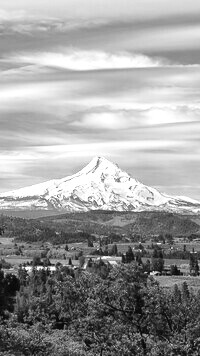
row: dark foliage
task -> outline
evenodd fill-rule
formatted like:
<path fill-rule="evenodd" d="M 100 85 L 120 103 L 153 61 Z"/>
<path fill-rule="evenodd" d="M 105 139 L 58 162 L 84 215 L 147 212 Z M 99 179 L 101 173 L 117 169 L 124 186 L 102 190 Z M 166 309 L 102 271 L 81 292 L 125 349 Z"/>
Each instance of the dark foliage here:
<path fill-rule="evenodd" d="M 139 266 L 134 262 L 127 264 L 123 264 L 107 271 L 107 275 L 103 277 L 98 273 L 105 264 L 100 259 L 95 268 L 89 272 L 78 270 L 74 272 L 72 268 L 59 266 L 52 275 L 48 269 L 38 271 L 34 268 L 30 275 L 23 274 L 23 269 L 20 270 L 20 289 L 17 295 L 14 313 L 10 320 L 0 323 L 0 347 L 4 355 L 54 355 L 61 356 L 70 355 L 74 356 L 83 355 L 95 356 L 100 355 L 104 356 L 125 355 L 154 356 L 199 355 L 200 349 L 200 330 L 199 326 L 200 314 L 200 302 L 199 293 L 196 294 L 189 290 L 185 281 L 180 289 L 176 284 L 173 290 L 163 291 L 154 280 L 144 273 L 144 266 Z M 91 260 L 90 269 L 94 265 Z M 6 294 L 11 293 L 7 289 Z M 5 311 L 8 306 L 4 305 Z"/>
<path fill-rule="evenodd" d="M 20 282 L 18 278 L 14 275 L 13 274 L 9 274 L 5 275 L 3 271 L 3 270 L 0 269 L 0 317 L 6 318 L 7 312 L 13 312 L 14 308 L 16 291 L 18 291 L 20 287 Z"/>

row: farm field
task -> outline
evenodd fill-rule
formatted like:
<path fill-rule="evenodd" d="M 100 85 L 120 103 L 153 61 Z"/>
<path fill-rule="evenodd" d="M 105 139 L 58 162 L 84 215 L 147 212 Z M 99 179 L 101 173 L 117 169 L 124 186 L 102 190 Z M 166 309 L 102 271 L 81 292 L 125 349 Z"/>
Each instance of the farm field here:
<path fill-rule="evenodd" d="M 154 279 L 159 283 L 161 287 L 166 288 L 173 288 L 176 283 L 180 288 L 182 284 L 184 283 L 182 282 L 186 282 L 189 288 L 191 288 L 195 291 L 199 291 L 200 289 L 200 276 L 196 277 L 188 276 L 155 276 Z"/>
<path fill-rule="evenodd" d="M 93 255 L 93 253 L 99 246 L 98 242 L 94 243 L 94 247 L 88 247 L 87 241 L 83 242 L 74 242 L 68 244 L 68 251 L 65 250 L 65 244 L 57 245 L 53 245 L 51 244 L 38 242 L 34 243 L 23 243 L 23 242 L 15 244 L 12 238 L 2 237 L 0 239 L 0 253 L 1 257 L 14 264 L 18 264 L 26 262 L 31 261 L 34 255 L 40 254 L 47 249 L 50 250 L 51 254 L 50 259 L 53 263 L 54 260 L 66 263 L 66 259 L 63 256 L 74 259 L 77 254 L 81 251 L 84 256 Z M 133 250 L 138 248 L 138 243 L 134 242 L 121 242 L 117 243 L 116 242 L 118 253 L 125 253 L 127 252 L 129 245 Z M 176 258 L 170 259 L 165 258 L 165 265 L 188 266 L 190 260 L 186 259 L 180 259 Z M 186 245 L 187 251 L 193 251 L 191 250 L 200 251 L 200 243 L 189 243 Z M 151 254 L 153 250 L 149 248 L 151 245 L 151 241 L 147 241 L 144 243 L 142 243 L 143 247 Z M 174 250 L 175 249 L 183 250 L 183 244 L 177 243 L 173 245 Z M 164 251 L 170 248 L 169 244 L 162 245 L 163 252 Z M 20 247 L 23 254 L 17 255 L 16 256 L 16 252 Z M 148 259 L 152 259 L 149 257 L 143 257 L 142 259 L 144 262 Z M 112 244 L 108 244 L 108 250 L 112 249 Z M 102 246 L 103 251 L 106 246 Z"/>
<path fill-rule="evenodd" d="M 12 265 L 17 267 L 18 266 L 21 264 L 32 261 L 32 258 L 29 258 L 21 256 L 20 257 L 16 256 L 9 256 L 4 258 L 6 262 L 8 262 Z M 52 258 L 54 259 L 50 259 L 51 263 L 52 264 L 54 265 L 59 262 L 60 263 L 64 265 L 66 265 L 68 262 L 68 260 L 64 259 L 55 258 L 57 259 Z M 72 260 L 74 266 L 79 264 L 79 261 L 77 260 Z"/>
<path fill-rule="evenodd" d="M 14 265 L 16 264 L 17 265 L 32 261 L 32 258 L 27 257 L 23 256 L 18 256 L 12 255 L 14 256 L 5 256 L 7 257 L 2 256 L 6 261 Z M 177 265 L 177 267 L 183 267 L 181 268 L 188 267 L 189 267 L 189 260 L 170 259 L 165 259 L 165 265 L 169 266 L 170 265 Z M 50 260 L 52 264 L 56 264 L 58 262 L 65 264 L 67 263 L 67 260 L 62 258 L 50 258 Z M 144 262 L 148 259 L 143 257 L 142 260 Z M 77 260 L 72 259 L 73 262 Z M 115 258 L 113 255 L 113 259 Z M 70 257 L 70 253 L 69 256 L 67 257 Z M 199 263 L 200 265 L 200 260 Z M 90 256 L 89 254 L 88 256 Z M 92 258 L 92 255 L 91 256 Z"/>
<path fill-rule="evenodd" d="M 0 240 L 1 245 L 13 245 L 13 238 L 3 237 L 1 237 Z"/>
<path fill-rule="evenodd" d="M 73 265 L 77 265 L 79 262 L 78 257 L 81 252 L 84 256 L 88 256 L 95 257 L 95 252 L 99 247 L 99 240 L 97 239 L 93 247 L 88 247 L 88 241 L 68 243 L 68 250 L 65 250 L 66 244 L 54 245 L 48 242 L 33 242 L 35 243 L 19 242 L 15 243 L 14 238 L 2 237 L 0 239 L 0 258 L 4 259 L 17 269 L 20 264 L 32 261 L 34 256 L 42 256 L 47 250 L 50 261 L 54 265 L 59 262 L 64 265 L 68 264 L 69 258 L 71 258 Z M 189 275 L 189 260 L 187 259 L 171 258 L 173 259 L 164 258 L 164 266 L 176 265 L 185 276 Z M 187 251 L 200 251 L 200 243 L 198 242 L 185 243 L 181 242 L 177 242 L 173 244 L 173 250 L 183 251 L 185 246 Z M 139 242 L 116 242 L 118 253 L 126 253 L 129 246 L 134 250 L 138 250 Z M 145 250 L 148 250 L 149 256 L 153 253 L 152 245 L 152 241 L 150 240 L 141 243 Z M 165 286 L 175 285 L 174 279 L 170 280 L 168 276 L 161 276 L 162 282 Z M 166 243 L 161 245 L 162 250 L 168 255 L 170 251 L 170 245 Z M 144 263 L 148 258 L 151 262 L 151 257 L 141 257 Z M 113 244 L 108 244 L 108 250 L 111 250 Z M 104 250 L 106 246 L 102 246 L 102 250 Z M 199 264 L 200 266 L 200 259 Z"/>

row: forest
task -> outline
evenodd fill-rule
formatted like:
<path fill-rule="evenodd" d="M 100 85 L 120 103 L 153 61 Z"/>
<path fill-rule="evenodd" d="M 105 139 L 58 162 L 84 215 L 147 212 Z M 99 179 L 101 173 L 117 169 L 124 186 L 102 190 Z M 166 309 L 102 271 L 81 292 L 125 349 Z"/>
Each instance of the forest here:
<path fill-rule="evenodd" d="M 180 238 L 183 237 L 192 240 L 199 238 L 199 226 L 193 216 L 188 217 L 170 213 L 156 213 L 148 212 L 142 213 L 118 212 L 93 211 L 93 212 L 65 214 L 54 216 L 35 219 L 27 219 L 1 215 L 0 218 L 0 235 L 3 233 L 5 237 L 14 237 L 17 242 L 31 242 L 29 243 L 48 241 L 54 244 L 60 244 L 78 241 L 83 241 L 92 235 L 105 235 L 103 236 L 117 235 L 124 239 L 126 237 L 131 241 L 137 241 L 146 240 L 150 237 L 160 237 L 162 241 L 167 235 Z"/>
<path fill-rule="evenodd" d="M 107 268 L 103 261 L 99 260 L 95 269 L 89 272 L 81 269 L 74 270 L 69 267 L 59 265 L 53 274 L 47 268 L 38 271 L 35 267 L 29 275 L 23 267 L 19 268 L 18 278 L 13 276 L 7 277 L 1 270 L 0 281 L 0 313 L 1 317 L 0 328 L 0 356 L 27 356 L 32 355 L 43 356 L 79 356 L 115 356 L 128 355 L 147 356 L 173 356 L 200 355 L 200 292 L 194 292 L 189 289 L 185 281 L 180 288 L 176 285 L 171 289 L 164 289 L 134 261 L 130 263 L 117 265 L 113 268 Z"/>

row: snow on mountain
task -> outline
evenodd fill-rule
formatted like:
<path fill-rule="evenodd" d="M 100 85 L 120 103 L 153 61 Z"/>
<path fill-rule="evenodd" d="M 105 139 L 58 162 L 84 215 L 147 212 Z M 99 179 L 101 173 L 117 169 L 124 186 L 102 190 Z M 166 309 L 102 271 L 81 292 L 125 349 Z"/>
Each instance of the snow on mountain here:
<path fill-rule="evenodd" d="M 52 180 L 31 186 L 0 194 L 0 210 L 45 210 L 65 212 L 80 211 L 97 210 L 135 211 L 143 211 L 152 210 L 167 211 L 183 213 L 195 213 L 200 212 L 200 202 L 184 197 L 172 197 L 161 193 L 155 189 L 142 184 L 120 169 L 117 165 L 102 157 L 95 157 L 87 166 L 77 173 L 71 176 L 65 178 Z"/>

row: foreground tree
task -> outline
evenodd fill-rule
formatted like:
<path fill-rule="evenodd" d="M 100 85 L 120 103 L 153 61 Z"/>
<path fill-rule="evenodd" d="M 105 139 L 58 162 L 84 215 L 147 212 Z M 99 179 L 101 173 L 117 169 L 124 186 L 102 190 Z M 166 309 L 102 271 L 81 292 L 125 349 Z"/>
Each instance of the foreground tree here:
<path fill-rule="evenodd" d="M 93 261 L 91 261 L 90 272 L 79 270 L 74 271 L 70 268 L 59 266 L 53 275 L 49 275 L 47 271 L 34 271 L 21 287 L 17 299 L 15 314 L 19 324 L 28 334 L 34 330 L 33 325 L 38 325 L 41 336 L 49 355 L 54 355 L 56 348 L 51 342 L 51 337 L 58 337 L 58 343 L 65 345 L 66 337 L 83 348 L 78 355 L 103 356 L 120 356 L 124 355 L 131 356 L 154 356 L 199 355 L 200 326 L 200 300 L 199 295 L 191 292 L 185 282 L 180 289 L 176 284 L 173 290 L 164 290 L 150 277 L 144 271 L 144 266 L 138 266 L 137 261 L 127 264 L 121 264 L 103 273 L 105 266 L 100 259 L 97 265 L 93 267 Z M 61 352 L 62 356 L 69 355 L 67 345 L 66 350 Z M 16 328 L 13 332 L 8 335 L 16 335 Z M 14 339 L 14 336 L 9 336 L 9 340 Z M 32 355 L 30 352 L 24 355 Z M 46 342 L 50 342 L 50 347 Z"/>
<path fill-rule="evenodd" d="M 5 317 L 7 313 L 7 312 L 11 312 L 14 310 L 14 306 L 15 300 L 14 298 L 16 294 L 20 287 L 20 283 L 18 278 L 15 275 L 11 274 L 4 275 L 4 273 L 0 268 L 0 317 Z"/>
<path fill-rule="evenodd" d="M 161 273 L 162 273 L 162 272 L 164 268 L 164 260 L 162 250 L 160 249 L 155 248 L 153 252 L 151 261 L 152 265 L 152 269 L 153 271 L 157 271 Z"/>

